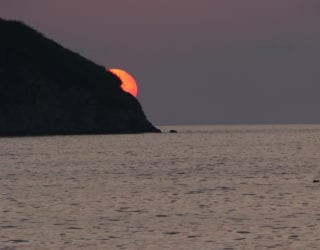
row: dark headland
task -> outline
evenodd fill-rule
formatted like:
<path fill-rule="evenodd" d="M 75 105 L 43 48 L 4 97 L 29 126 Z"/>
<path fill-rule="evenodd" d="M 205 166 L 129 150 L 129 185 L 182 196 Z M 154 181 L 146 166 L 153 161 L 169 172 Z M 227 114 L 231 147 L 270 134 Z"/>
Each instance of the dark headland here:
<path fill-rule="evenodd" d="M 117 77 L 100 66 L 46 38 L 38 32 L 20 22 L 0 19 L 0 136 L 33 135 L 85 134 L 135 133 L 160 132 L 147 119 L 137 99 L 120 88 L 121 82 Z"/>

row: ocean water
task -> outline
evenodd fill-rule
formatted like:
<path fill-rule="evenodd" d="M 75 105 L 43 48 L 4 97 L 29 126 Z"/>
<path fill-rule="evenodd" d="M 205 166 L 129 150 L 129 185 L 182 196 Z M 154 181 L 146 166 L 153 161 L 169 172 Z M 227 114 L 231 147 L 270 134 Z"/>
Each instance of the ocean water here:
<path fill-rule="evenodd" d="M 0 138 L 0 249 L 319 249 L 320 239 L 320 184 L 313 181 L 320 178 L 320 125 L 263 125 L 257 126 L 198 126 L 160 127 L 165 132 L 160 134 L 67 136 Z M 179 130 L 177 134 L 167 133 L 171 129 Z"/>

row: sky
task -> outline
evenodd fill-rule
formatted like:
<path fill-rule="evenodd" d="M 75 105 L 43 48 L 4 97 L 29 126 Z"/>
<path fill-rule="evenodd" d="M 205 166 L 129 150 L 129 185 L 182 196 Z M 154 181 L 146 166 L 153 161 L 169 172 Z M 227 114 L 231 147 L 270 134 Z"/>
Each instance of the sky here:
<path fill-rule="evenodd" d="M 0 17 L 22 21 L 66 47 L 107 68 L 122 68 L 134 76 L 138 83 L 139 89 L 138 98 L 148 118 L 156 125 L 223 124 L 320 123 L 320 28 L 320 0 L 161 0 L 157 1 L 143 0 L 17 0 L 0 0 Z"/>

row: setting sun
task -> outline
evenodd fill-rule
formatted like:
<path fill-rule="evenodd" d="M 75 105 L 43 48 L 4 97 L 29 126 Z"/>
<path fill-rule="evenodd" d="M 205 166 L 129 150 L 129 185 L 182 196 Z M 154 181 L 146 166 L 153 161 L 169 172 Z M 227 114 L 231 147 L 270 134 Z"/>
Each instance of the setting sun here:
<path fill-rule="evenodd" d="M 125 91 L 136 97 L 138 92 L 138 89 L 137 84 L 133 76 L 130 75 L 130 74 L 123 70 L 119 69 L 109 69 L 109 71 L 116 75 L 120 79 L 122 83 L 121 88 Z"/>

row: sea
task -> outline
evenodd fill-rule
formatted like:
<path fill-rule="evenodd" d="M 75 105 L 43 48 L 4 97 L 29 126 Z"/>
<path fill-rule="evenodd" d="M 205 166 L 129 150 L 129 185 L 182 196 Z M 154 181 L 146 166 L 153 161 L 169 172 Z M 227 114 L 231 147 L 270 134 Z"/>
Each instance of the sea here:
<path fill-rule="evenodd" d="M 0 249 L 191 249 L 320 249 L 320 125 L 213 125 L 209 126 L 161 126 L 163 133 L 159 134 L 16 137 L 0 138 Z M 168 133 L 172 128 L 179 133 Z"/>

